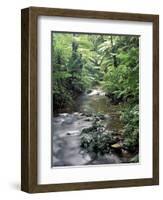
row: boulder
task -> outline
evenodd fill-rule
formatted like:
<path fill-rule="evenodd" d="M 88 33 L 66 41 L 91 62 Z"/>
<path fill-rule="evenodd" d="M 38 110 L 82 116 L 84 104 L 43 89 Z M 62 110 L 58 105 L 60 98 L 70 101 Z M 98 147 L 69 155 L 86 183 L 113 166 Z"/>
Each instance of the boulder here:
<path fill-rule="evenodd" d="M 81 114 L 78 112 L 74 112 L 74 114 L 73 112 L 74 116 L 79 116 Z"/>
<path fill-rule="evenodd" d="M 79 135 L 80 133 L 80 131 L 76 130 L 72 130 L 74 131 L 70 131 L 66 134 L 69 135 L 75 136 L 73 135 Z"/>
<path fill-rule="evenodd" d="M 123 146 L 123 144 L 121 143 L 116 143 L 112 145 L 111 144 L 111 148 L 117 149 L 121 149 Z"/>
<path fill-rule="evenodd" d="M 87 90 L 87 94 L 89 94 L 93 91 L 90 89 L 89 89 Z"/>
<path fill-rule="evenodd" d="M 85 113 L 86 118 L 87 117 L 91 117 L 93 115 L 90 113 Z"/>
<path fill-rule="evenodd" d="M 66 117 L 70 114 L 66 113 L 60 113 L 59 116 L 64 117 Z"/>
<path fill-rule="evenodd" d="M 92 121 L 92 118 L 87 118 L 83 121 Z"/>

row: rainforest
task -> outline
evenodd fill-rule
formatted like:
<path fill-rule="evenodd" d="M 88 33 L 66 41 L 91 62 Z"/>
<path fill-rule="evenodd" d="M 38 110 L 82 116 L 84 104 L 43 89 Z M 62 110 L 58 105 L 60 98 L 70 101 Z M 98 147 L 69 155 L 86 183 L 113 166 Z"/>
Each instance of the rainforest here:
<path fill-rule="evenodd" d="M 68 166 L 91 165 L 108 164 L 131 163 L 135 163 L 139 162 L 139 36 L 127 35 L 99 34 L 52 32 L 51 37 L 51 44 L 52 50 L 51 54 L 52 72 L 52 166 Z"/>

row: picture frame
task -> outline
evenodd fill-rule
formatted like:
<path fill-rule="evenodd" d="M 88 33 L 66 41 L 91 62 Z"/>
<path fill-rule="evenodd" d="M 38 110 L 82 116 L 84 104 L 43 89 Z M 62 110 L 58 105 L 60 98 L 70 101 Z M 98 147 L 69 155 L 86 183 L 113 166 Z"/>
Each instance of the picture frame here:
<path fill-rule="evenodd" d="M 141 186 L 158 185 L 159 183 L 159 16 L 151 14 L 126 13 L 80 10 L 76 10 L 53 8 L 30 7 L 21 10 L 21 190 L 29 193 L 48 192 L 76 190 L 91 189 L 97 189 L 121 187 Z M 151 155 L 152 165 L 151 163 L 152 176 L 150 177 L 133 178 L 105 180 L 101 176 L 101 180 L 93 181 L 79 181 L 76 177 L 76 181 L 68 182 L 67 181 L 60 183 L 52 183 L 42 184 L 38 183 L 39 170 L 38 169 L 41 162 L 39 162 L 38 149 L 39 130 L 38 125 L 39 112 L 38 101 L 38 91 L 40 88 L 38 79 L 39 73 L 39 65 L 38 54 L 40 46 L 39 45 L 38 34 L 40 30 L 38 27 L 38 20 L 40 16 L 49 17 L 62 17 L 67 19 L 71 18 L 89 20 L 110 20 L 114 24 L 115 21 L 120 21 L 136 23 L 151 23 L 152 27 L 152 56 L 151 60 L 152 72 L 152 106 L 151 110 L 152 114 L 152 144 Z M 147 68 L 144 70 L 148 70 L 148 66 L 141 66 Z M 143 101 L 148 101 L 145 96 Z M 100 168 L 96 169 L 100 171 Z"/>

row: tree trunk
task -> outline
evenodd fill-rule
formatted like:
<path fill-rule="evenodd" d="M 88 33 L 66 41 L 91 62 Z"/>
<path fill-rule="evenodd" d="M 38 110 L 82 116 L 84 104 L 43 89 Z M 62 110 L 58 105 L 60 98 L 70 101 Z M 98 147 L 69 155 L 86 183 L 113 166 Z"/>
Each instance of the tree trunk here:
<path fill-rule="evenodd" d="M 117 67 L 117 59 L 115 54 L 114 56 L 115 51 L 114 50 L 113 38 L 112 34 L 110 38 L 111 38 L 111 46 L 113 55 L 112 56 L 113 60 L 113 64 L 116 69 Z"/>

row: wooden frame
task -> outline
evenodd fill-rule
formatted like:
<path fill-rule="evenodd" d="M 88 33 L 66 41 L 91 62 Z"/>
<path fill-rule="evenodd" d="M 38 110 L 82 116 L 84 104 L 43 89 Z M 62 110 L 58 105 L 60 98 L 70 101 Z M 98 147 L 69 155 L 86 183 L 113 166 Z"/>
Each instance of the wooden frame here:
<path fill-rule="evenodd" d="M 21 73 L 22 78 L 21 81 L 21 100 L 22 98 L 21 109 L 22 118 L 21 125 L 21 160 L 22 158 L 21 167 L 21 189 L 26 192 L 32 193 L 41 192 L 64 191 L 71 190 L 94 189 L 108 188 L 119 187 L 140 186 L 155 185 L 159 184 L 159 15 L 138 14 L 106 12 L 90 11 L 48 8 L 29 7 L 31 8 L 22 9 L 21 14 L 21 46 L 22 50 L 21 57 L 22 62 Z M 78 183 L 51 184 L 43 185 L 38 185 L 37 180 L 37 17 L 41 15 L 46 16 L 61 16 L 68 17 L 101 19 L 122 20 L 136 21 L 149 22 L 153 22 L 153 178 L 128 180 L 108 181 Z"/>

